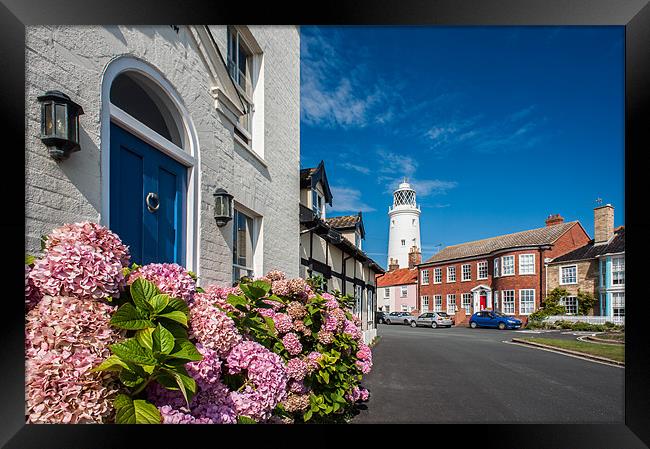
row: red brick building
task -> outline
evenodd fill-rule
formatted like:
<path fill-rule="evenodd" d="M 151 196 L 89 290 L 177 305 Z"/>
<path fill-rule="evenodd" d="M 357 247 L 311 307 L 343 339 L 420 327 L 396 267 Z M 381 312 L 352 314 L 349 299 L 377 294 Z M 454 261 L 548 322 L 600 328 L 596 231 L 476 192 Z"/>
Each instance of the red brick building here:
<path fill-rule="evenodd" d="M 472 313 L 483 309 L 496 310 L 518 317 L 525 322 L 529 314 L 538 309 L 543 300 L 546 285 L 545 260 L 560 256 L 588 243 L 591 239 L 578 221 L 565 223 L 560 215 L 552 215 L 547 218 L 545 227 L 446 247 L 425 262 L 419 265 L 419 301 L 421 305 L 429 304 L 428 309 L 421 306 L 421 310 L 445 311 L 454 316 L 457 325 L 467 322 Z"/>

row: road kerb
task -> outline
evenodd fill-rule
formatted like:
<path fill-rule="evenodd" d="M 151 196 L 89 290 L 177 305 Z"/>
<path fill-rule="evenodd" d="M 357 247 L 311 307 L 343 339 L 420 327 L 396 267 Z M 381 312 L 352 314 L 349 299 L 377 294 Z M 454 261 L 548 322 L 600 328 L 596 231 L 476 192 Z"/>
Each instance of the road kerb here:
<path fill-rule="evenodd" d="M 607 358 L 570 350 L 557 347 L 529 341 L 516 338 L 512 338 L 512 342 L 533 346 L 564 353 L 576 356 L 612 364 L 619 366 L 625 366 L 626 363 L 615 360 Z"/>
<path fill-rule="evenodd" d="M 626 343 L 622 342 L 616 341 L 609 339 L 605 339 L 599 338 L 592 336 L 585 337 L 589 340 L 600 343 L 614 345 L 623 345 Z"/>

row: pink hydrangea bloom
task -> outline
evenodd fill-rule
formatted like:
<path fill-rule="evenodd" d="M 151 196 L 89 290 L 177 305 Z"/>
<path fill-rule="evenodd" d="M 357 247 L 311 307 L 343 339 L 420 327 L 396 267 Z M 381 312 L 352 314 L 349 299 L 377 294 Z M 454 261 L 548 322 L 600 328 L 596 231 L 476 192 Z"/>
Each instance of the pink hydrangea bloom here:
<path fill-rule="evenodd" d="M 285 273 L 281 271 L 277 270 L 273 270 L 268 272 L 265 276 L 266 279 L 272 281 L 270 282 L 275 281 L 284 280 L 286 277 Z"/>
<path fill-rule="evenodd" d="M 303 321 L 301 320 L 295 320 L 293 323 L 293 327 L 295 331 L 299 332 L 306 336 L 310 336 L 312 334 L 311 330 L 307 327 L 305 325 Z"/>
<path fill-rule="evenodd" d="M 308 354 L 307 359 L 308 372 L 310 373 L 319 368 L 320 366 L 318 363 L 322 356 L 322 354 L 318 352 L 314 351 L 313 351 Z"/>
<path fill-rule="evenodd" d="M 185 268 L 175 263 L 164 263 L 160 264 L 149 264 L 141 267 L 135 270 L 129 275 L 128 284 L 132 284 L 137 278 L 143 278 L 155 284 L 161 292 L 169 295 L 174 298 L 182 299 L 188 302 L 192 300 L 196 291 L 196 283 Z"/>
<path fill-rule="evenodd" d="M 99 423 L 111 421 L 114 414 L 112 402 L 121 389 L 121 385 L 113 372 L 101 372 L 89 373 L 89 370 L 97 366 L 111 354 L 108 346 L 124 338 L 124 333 L 110 327 L 109 320 L 115 307 L 96 301 L 88 301 L 73 297 L 57 297 L 45 296 L 26 316 L 25 338 L 26 352 L 26 414 L 28 423 Z"/>
<path fill-rule="evenodd" d="M 59 244 L 48 248 L 44 257 L 36 261 L 33 268 L 28 275 L 34 287 L 38 289 L 41 294 L 53 296 L 73 296 L 86 299 L 101 299 L 111 296 L 119 296 L 120 290 L 124 285 L 123 267 L 119 259 L 115 255 L 99 251 L 93 246 L 78 242 L 63 241 Z"/>
<path fill-rule="evenodd" d="M 370 372 L 372 365 L 373 364 L 369 361 L 356 361 L 355 364 L 360 370 L 362 374 L 366 374 Z"/>
<path fill-rule="evenodd" d="M 360 388 L 360 400 L 363 401 L 367 401 L 369 397 L 369 392 L 368 390 L 364 388 Z"/>
<path fill-rule="evenodd" d="M 287 308 L 287 312 L 291 318 L 296 319 L 302 319 L 308 313 L 304 305 L 297 301 L 293 301 L 288 304 Z"/>
<path fill-rule="evenodd" d="M 292 392 L 298 394 L 306 394 L 309 390 L 305 385 L 303 381 L 291 380 L 288 385 L 288 392 Z"/>
<path fill-rule="evenodd" d="M 251 341 L 245 341 L 234 347 L 226 359 L 228 374 L 235 374 L 245 372 L 248 384 L 240 391 L 229 393 L 238 416 L 247 416 L 258 421 L 263 421 L 269 418 L 273 410 L 279 402 L 285 399 L 288 379 L 284 363 L 281 358 L 258 343 Z"/>
<path fill-rule="evenodd" d="M 25 308 L 30 311 L 39 302 L 42 297 L 42 295 L 38 289 L 34 284 L 33 280 L 30 278 L 29 273 L 31 272 L 31 268 L 29 265 L 25 265 Z"/>
<path fill-rule="evenodd" d="M 372 354 L 371 350 L 367 345 L 362 343 L 359 348 L 359 349 L 356 354 L 357 358 L 363 361 L 371 361 L 372 359 Z"/>
<path fill-rule="evenodd" d="M 300 278 L 293 279 L 285 279 L 273 281 L 272 286 L 272 290 L 274 294 L 281 296 L 293 296 L 297 297 L 301 299 L 306 299 L 307 295 L 306 291 L 307 285 L 305 280 Z"/>
<path fill-rule="evenodd" d="M 282 341 L 286 350 L 292 355 L 296 355 L 301 353 L 303 348 L 298 336 L 294 333 L 288 333 L 283 337 Z"/>
<path fill-rule="evenodd" d="M 303 380 L 307 373 L 308 368 L 306 362 L 299 358 L 293 358 L 288 361 L 286 369 L 288 376 L 293 379 L 300 381 Z"/>
<path fill-rule="evenodd" d="M 345 319 L 344 324 L 343 332 L 349 335 L 353 338 L 357 340 L 363 339 L 363 335 L 361 330 L 352 321 Z"/>
<path fill-rule="evenodd" d="M 209 285 L 204 289 L 204 293 L 196 293 L 194 298 L 206 298 L 208 299 L 225 311 L 236 312 L 236 308 L 227 302 L 228 294 L 241 295 L 242 291 L 237 287 L 222 287 L 215 285 Z"/>
<path fill-rule="evenodd" d="M 308 394 L 301 395 L 293 393 L 289 393 L 287 397 L 282 403 L 282 404 L 286 411 L 290 413 L 302 411 L 306 409 L 310 406 L 310 395 Z"/>
<path fill-rule="evenodd" d="M 63 243 L 68 243 L 70 244 L 79 243 L 93 247 L 98 252 L 107 255 L 109 259 L 119 261 L 123 267 L 128 266 L 130 258 L 128 247 L 124 245 L 118 235 L 109 230 L 108 228 L 92 222 L 79 222 L 81 223 L 66 224 L 53 230 L 48 236 L 46 243 L 46 251 L 50 251 L 55 247 Z"/>
<path fill-rule="evenodd" d="M 334 334 L 331 332 L 326 330 L 322 330 L 318 332 L 317 337 L 318 341 L 323 344 L 328 345 L 326 344 L 331 344 L 334 340 Z"/>
<path fill-rule="evenodd" d="M 293 327 L 292 321 L 291 317 L 287 314 L 283 313 L 276 313 L 273 317 L 274 324 L 277 331 L 281 334 L 283 334 L 291 331 Z"/>
<path fill-rule="evenodd" d="M 194 299 L 189 305 L 190 312 L 189 333 L 190 338 L 196 339 L 202 346 L 216 351 L 219 356 L 225 357 L 235 345 L 242 341 L 242 336 L 238 331 L 233 320 L 215 306 L 212 295 L 206 294 L 197 294 Z"/>

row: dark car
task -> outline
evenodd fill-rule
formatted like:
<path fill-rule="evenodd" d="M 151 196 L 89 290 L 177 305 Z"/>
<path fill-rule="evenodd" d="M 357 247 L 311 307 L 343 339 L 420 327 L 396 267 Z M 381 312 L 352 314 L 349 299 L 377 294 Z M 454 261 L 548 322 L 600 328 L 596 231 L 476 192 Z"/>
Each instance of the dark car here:
<path fill-rule="evenodd" d="M 501 330 L 506 329 L 519 329 L 522 325 L 522 321 L 514 317 L 506 315 L 501 312 L 488 310 L 485 310 L 474 313 L 469 320 L 469 324 L 471 328 L 481 327 L 496 328 Z"/>
<path fill-rule="evenodd" d="M 386 322 L 386 316 L 388 315 L 387 312 L 380 311 L 376 311 L 375 314 L 375 322 L 379 324 L 382 324 Z"/>

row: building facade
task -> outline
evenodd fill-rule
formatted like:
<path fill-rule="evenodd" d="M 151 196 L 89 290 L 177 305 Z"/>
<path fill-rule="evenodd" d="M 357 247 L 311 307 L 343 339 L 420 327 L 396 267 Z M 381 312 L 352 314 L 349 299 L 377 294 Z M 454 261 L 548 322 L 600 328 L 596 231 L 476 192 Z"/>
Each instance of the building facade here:
<path fill-rule="evenodd" d="M 115 230 L 130 247 L 134 262 L 178 262 L 198 274 L 200 283 L 229 283 L 243 275 L 259 275 L 276 268 L 294 277 L 298 275 L 299 225 L 294 218 L 298 215 L 300 98 L 299 30 L 293 26 L 164 26 L 35 26 L 26 28 L 26 252 L 39 252 L 41 235 L 64 223 L 92 220 Z M 61 162 L 51 158 L 41 139 L 41 108 L 36 98 L 53 89 L 61 92 L 83 107 L 79 135 L 80 149 Z M 214 220 L 214 193 L 220 187 L 234 196 L 235 218 L 221 228 Z"/>
<path fill-rule="evenodd" d="M 594 239 L 571 252 L 555 258 L 548 263 L 547 276 L 547 293 L 558 287 L 565 289 L 569 295 L 561 300 L 569 315 L 578 314 L 578 292 L 593 294 L 597 301 L 590 315 L 610 317 L 612 322 L 624 322 L 625 314 L 625 230 L 623 226 L 614 229 L 614 207 L 608 204 L 594 208 Z"/>
<path fill-rule="evenodd" d="M 421 298 L 427 297 L 429 309 L 422 308 L 422 312 L 429 310 L 446 312 L 455 317 L 456 325 L 466 323 L 474 312 L 482 310 L 495 310 L 520 318 L 525 322 L 528 315 L 538 309 L 546 291 L 546 281 L 545 260 L 564 254 L 589 242 L 589 237 L 578 221 L 565 223 L 559 215 L 548 217 L 545 227 L 447 247 L 419 266 L 419 294 Z"/>
<path fill-rule="evenodd" d="M 385 272 L 377 263 L 365 254 L 361 248 L 365 233 L 361 212 L 355 215 L 332 217 L 326 217 L 326 204 L 332 205 L 333 199 L 327 178 L 323 161 L 317 167 L 301 169 L 300 174 L 300 276 L 306 278 L 313 276 L 322 276 L 327 291 L 337 291 L 354 296 L 356 301 L 352 312 L 361 319 L 365 342 L 370 342 L 376 335 L 375 311 L 377 310 L 377 297 L 376 276 Z"/>
<path fill-rule="evenodd" d="M 379 311 L 388 312 L 393 312 L 397 311 L 417 313 L 419 311 L 418 294 L 418 272 L 417 268 L 397 268 L 377 277 L 377 286 L 378 290 L 377 305 Z M 425 306 L 429 305 L 425 301 Z"/>

